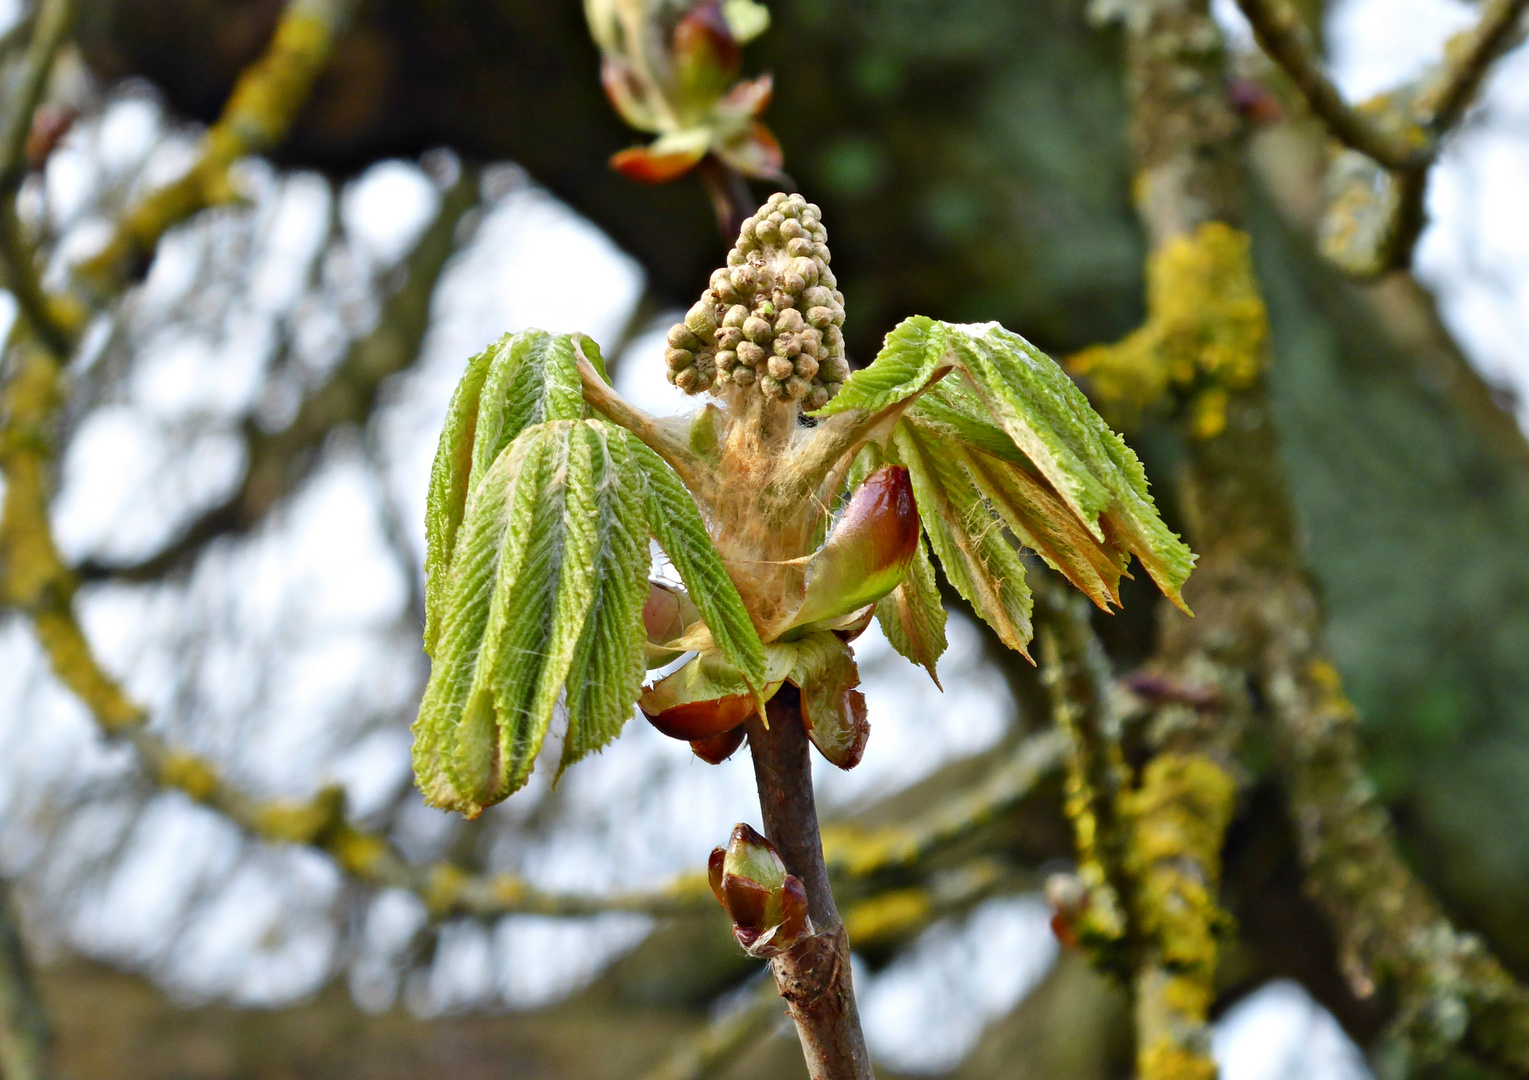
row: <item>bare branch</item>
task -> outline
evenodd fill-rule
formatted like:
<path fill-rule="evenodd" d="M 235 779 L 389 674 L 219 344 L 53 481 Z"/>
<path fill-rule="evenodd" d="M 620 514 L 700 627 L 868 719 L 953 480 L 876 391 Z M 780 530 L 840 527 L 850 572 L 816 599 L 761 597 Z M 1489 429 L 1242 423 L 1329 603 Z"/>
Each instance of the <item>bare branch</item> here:
<path fill-rule="evenodd" d="M 45 1080 L 52 1075 L 46 1065 L 45 1054 L 49 1033 L 47 1019 L 35 985 L 8 885 L 0 880 L 0 1076 L 8 1080 Z"/>
<path fill-rule="evenodd" d="M 1433 142 L 1420 127 L 1395 123 L 1393 118 L 1352 108 L 1322 69 L 1318 52 L 1302 17 L 1287 0 L 1236 0 L 1265 53 L 1283 68 L 1314 114 L 1321 118 L 1338 140 L 1394 170 L 1426 165 L 1434 155 Z"/>
<path fill-rule="evenodd" d="M 329 377 L 303 400 L 290 424 L 276 432 L 263 432 L 250 421 L 244 427 L 249 462 L 242 482 L 223 502 L 199 515 L 174 541 L 150 557 L 127 565 L 87 561 L 76 570 L 84 582 L 107 578 L 130 581 L 153 581 L 189 564 L 214 539 L 248 531 L 315 469 L 318 451 L 331 431 L 345 423 L 365 424 L 374 409 L 382 384 L 417 361 L 428 324 L 431 301 L 442 273 L 456 245 L 457 227 L 479 199 L 476 172 L 465 167 L 456 182 L 443 194 L 439 210 L 404 263 L 405 277 L 397 291 L 388 299 L 374 329 L 354 341 Z"/>
<path fill-rule="evenodd" d="M 812 783 L 808 744 L 801 718 L 799 703 L 791 687 L 785 687 L 768 703 L 768 725 L 757 715 L 747 720 L 748 735 L 766 833 L 790 872 L 801 878 L 806 889 L 814 933 L 771 962 L 777 986 L 789 1005 L 812 1080 L 873 1080 L 852 986 L 849 942 L 834 901 L 821 844 Z"/>
<path fill-rule="evenodd" d="M 15 205 L 15 196 L 26 173 L 25 144 L 34 113 L 46 87 L 53 61 L 69 30 L 74 14 L 74 0 L 43 0 L 5 114 L 0 119 L 0 266 L 3 270 L 3 283 L 13 294 L 29 325 L 51 350 L 65 357 L 72 352 L 82 319 L 62 317 L 58 305 L 44 294 L 30 245 L 26 241 Z"/>
<path fill-rule="evenodd" d="M 710 1080 L 721 1075 L 747 1050 L 772 1034 L 781 1026 L 783 1011 L 778 993 L 772 983 L 766 982 L 745 1005 L 715 1021 L 643 1075 L 645 1080 Z"/>

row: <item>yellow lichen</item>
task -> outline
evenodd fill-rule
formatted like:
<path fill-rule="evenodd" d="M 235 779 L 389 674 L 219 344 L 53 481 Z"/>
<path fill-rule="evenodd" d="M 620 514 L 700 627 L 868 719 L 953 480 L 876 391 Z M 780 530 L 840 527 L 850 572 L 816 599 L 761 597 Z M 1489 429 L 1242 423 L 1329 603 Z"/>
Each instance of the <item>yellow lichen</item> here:
<path fill-rule="evenodd" d="M 1141 1049 L 1138 1054 L 1138 1073 L 1140 1080 L 1216 1080 L 1217 1070 L 1214 1061 L 1205 1055 L 1179 1046 L 1165 1040 Z"/>
<path fill-rule="evenodd" d="M 1222 842 L 1235 806 L 1236 782 L 1221 765 L 1204 756 L 1169 752 L 1156 755 L 1143 770 L 1140 786 L 1123 798 L 1124 815 L 1129 823 L 1128 870 L 1134 885 L 1131 899 L 1133 924 L 1146 950 L 1147 967 L 1138 984 L 1138 1015 L 1144 1043 L 1138 1062 L 1141 1077 L 1164 1080 L 1215 1075 L 1214 1067 L 1200 1043 L 1213 999 L 1218 940 L 1228 921 L 1216 902 Z"/>
<path fill-rule="evenodd" d="M 303 801 L 275 800 L 262 804 L 256 812 L 254 823 L 256 831 L 267 840 L 295 843 L 311 844 L 343 818 L 343 788 L 331 787 L 321 791 L 312 799 Z"/>
<path fill-rule="evenodd" d="M 933 904 L 926 890 L 917 887 L 891 891 L 859 903 L 849 909 L 844 920 L 846 929 L 852 941 L 861 946 L 880 940 L 894 937 L 922 924 L 931 915 Z"/>
<path fill-rule="evenodd" d="M 363 878 L 371 877 L 380 863 L 390 855 L 387 842 L 374 834 L 364 833 L 349 827 L 343 827 L 329 844 L 329 849 L 341 866 L 351 873 Z"/>
<path fill-rule="evenodd" d="M 1091 347 L 1070 358 L 1067 365 L 1073 373 L 1087 378 L 1096 403 L 1117 426 L 1133 426 L 1145 413 L 1168 407 L 1171 394 L 1185 401 L 1190 434 L 1201 439 L 1213 438 L 1224 432 L 1230 393 L 1251 387 L 1265 368 L 1269 322 L 1252 267 L 1249 236 L 1221 222 L 1208 222 L 1191 234 L 1170 240 L 1152 254 L 1147 265 L 1147 322 L 1117 343 Z"/>
<path fill-rule="evenodd" d="M 853 876 L 863 876 L 879 870 L 912 862 L 917 857 L 919 845 L 917 835 L 909 830 L 892 827 L 886 827 L 870 830 L 847 826 L 831 826 L 822 829 L 822 841 L 826 863 L 831 867 Z"/>
<path fill-rule="evenodd" d="M 159 779 L 165 786 L 177 788 L 196 801 L 206 801 L 216 792 L 219 783 L 215 768 L 204 759 L 188 752 L 174 751 L 164 756 L 159 767 Z"/>
<path fill-rule="evenodd" d="M 436 863 L 431 867 L 423 898 L 427 907 L 433 914 L 443 914 L 453 909 L 462 896 L 465 889 L 471 880 L 469 875 L 455 866 L 445 863 Z"/>

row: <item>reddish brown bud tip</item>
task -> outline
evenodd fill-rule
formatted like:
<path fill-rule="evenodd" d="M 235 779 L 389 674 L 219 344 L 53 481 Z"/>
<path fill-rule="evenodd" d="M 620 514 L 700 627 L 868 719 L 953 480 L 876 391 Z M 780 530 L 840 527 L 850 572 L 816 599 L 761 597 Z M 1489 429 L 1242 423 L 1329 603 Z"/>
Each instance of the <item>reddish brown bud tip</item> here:
<path fill-rule="evenodd" d="M 737 751 L 744 741 L 746 733 L 745 725 L 740 724 L 723 733 L 707 739 L 691 741 L 691 747 L 696 756 L 708 763 L 715 765 L 720 764 Z"/>
<path fill-rule="evenodd" d="M 710 739 L 728 732 L 742 724 L 755 710 L 755 701 L 750 695 L 732 695 L 712 700 L 691 702 L 674 706 L 657 714 L 644 713 L 651 724 L 665 735 L 694 743 Z"/>
<path fill-rule="evenodd" d="M 719 903 L 726 909 L 726 901 L 722 886 L 726 853 L 725 848 L 717 847 L 712 850 L 708 860 L 708 880 L 711 890 Z"/>

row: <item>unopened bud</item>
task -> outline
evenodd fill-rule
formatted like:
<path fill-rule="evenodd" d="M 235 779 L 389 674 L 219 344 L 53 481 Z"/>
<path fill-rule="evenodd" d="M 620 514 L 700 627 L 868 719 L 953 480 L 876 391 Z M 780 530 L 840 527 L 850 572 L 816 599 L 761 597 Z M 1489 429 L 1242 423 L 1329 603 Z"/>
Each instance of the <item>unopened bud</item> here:
<path fill-rule="evenodd" d="M 750 955 L 767 958 L 779 954 L 813 933 L 805 889 L 800 879 L 788 873 L 773 845 L 750 826 L 741 823 L 735 827 L 727 847 L 714 849 L 708 861 L 708 878 L 713 892 L 734 923 L 734 936 Z"/>

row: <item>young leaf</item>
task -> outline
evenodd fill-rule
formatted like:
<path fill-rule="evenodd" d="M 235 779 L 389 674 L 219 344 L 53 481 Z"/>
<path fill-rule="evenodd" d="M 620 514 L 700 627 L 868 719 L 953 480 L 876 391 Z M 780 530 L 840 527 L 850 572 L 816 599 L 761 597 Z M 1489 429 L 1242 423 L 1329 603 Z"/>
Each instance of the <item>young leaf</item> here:
<path fill-rule="evenodd" d="M 1189 549 L 1162 521 L 1151 498 L 1145 473 L 1133 450 L 1097 415 L 1082 392 L 1052 361 L 1023 338 L 995 324 L 952 328 L 950 338 L 963 362 L 959 366 L 1004 429 L 1095 537 L 1134 554 L 1163 593 L 1182 609 L 1180 590 L 1195 561 Z"/>
<path fill-rule="evenodd" d="M 544 432 L 536 429 L 508 449 L 492 471 L 469 497 L 456 553 L 441 592 L 440 622 L 429 679 L 413 729 L 415 773 L 427 803 L 473 816 L 506 793 L 500 775 L 497 707 L 491 687 L 479 688 L 479 665 L 495 659 L 484 647 L 501 564 L 506 557 L 515 563 L 528 542 L 537 499 L 549 473 L 550 448 Z"/>
<path fill-rule="evenodd" d="M 763 645 L 742 600 L 710 538 L 694 499 L 670 467 L 653 451 L 633 439 L 632 444 L 636 466 L 645 478 L 649 527 L 680 576 L 720 651 L 756 691 L 765 687 L 765 654 Z"/>
<path fill-rule="evenodd" d="M 959 440 L 1016 465 L 1019 452 L 1059 497 L 1063 507 L 1102 545 L 1136 555 L 1163 593 L 1182 607 L 1179 591 L 1195 560 L 1185 545 L 1163 524 L 1148 493 L 1145 475 L 1135 454 L 1094 411 L 1082 393 L 1055 363 L 1019 336 L 996 324 L 958 325 L 941 323 L 919 316 L 904 321 L 889 336 L 875 363 L 852 376 L 835 399 L 815 415 L 825 416 L 856 409 L 870 414 L 925 391 L 950 366 L 960 372 L 960 383 L 937 387 L 909 411 Z"/>
<path fill-rule="evenodd" d="M 567 690 L 569 722 L 563 765 L 610 741 L 630 714 L 644 667 L 643 603 L 648 596 L 645 478 L 633 465 L 635 438 L 603 421 L 563 420 L 528 427 L 496 460 L 470 494 L 445 599 L 438 647 L 415 731 L 415 764 L 428 802 L 473 816 L 523 785 L 541 749 L 557 700 Z"/>
<path fill-rule="evenodd" d="M 946 452 L 947 448 L 931 442 L 914 426 L 901 423 L 893 432 L 888 454 L 908 467 L 921 521 L 950 582 L 1009 647 L 1028 657 L 1027 646 L 1030 639 L 1032 602 L 1022 560 L 961 465 Z"/>
<path fill-rule="evenodd" d="M 647 575 L 650 560 L 647 521 L 642 478 L 634 464 L 634 438 L 624 430 L 599 421 L 589 421 L 583 429 L 595 455 L 594 484 L 597 495 L 593 576 L 598 585 L 567 676 L 568 728 L 558 772 L 614 739 L 632 713 L 646 667 L 647 634 L 642 614 L 650 593 Z"/>
<path fill-rule="evenodd" d="M 1111 604 L 1119 606 L 1118 582 L 1127 556 L 1107 547 L 1084 527 L 1057 495 L 1027 462 L 1009 460 L 958 443 L 950 446 L 947 452 L 957 460 L 1018 541 L 1063 574 L 1102 609 L 1109 610 Z M 917 418 L 910 418 L 910 425 L 921 428 Z M 931 443 L 938 437 L 934 432 L 926 432 Z"/>
<path fill-rule="evenodd" d="M 913 662 L 924 666 L 938 687 L 937 661 L 947 647 L 945 627 L 947 617 L 925 542 L 921 537 L 907 576 L 897 588 L 876 605 L 875 616 L 887 640 L 898 653 Z"/>
<path fill-rule="evenodd" d="M 426 525 L 427 549 L 425 562 L 426 580 L 426 608 L 425 651 L 433 656 L 439 628 L 449 565 L 466 504 L 481 393 L 494 348 L 490 348 L 472 358 L 451 399 L 433 463 L 427 501 Z"/>
<path fill-rule="evenodd" d="M 426 652 L 432 655 L 438 638 L 444 592 L 468 496 L 503 450 L 527 427 L 549 420 L 573 420 L 586 416 L 571 335 L 553 335 L 534 329 L 506 336 L 470 360 L 450 404 L 433 466 L 427 503 L 426 606 Z M 585 354 L 603 375 L 603 365 L 593 341 L 579 336 Z"/>

